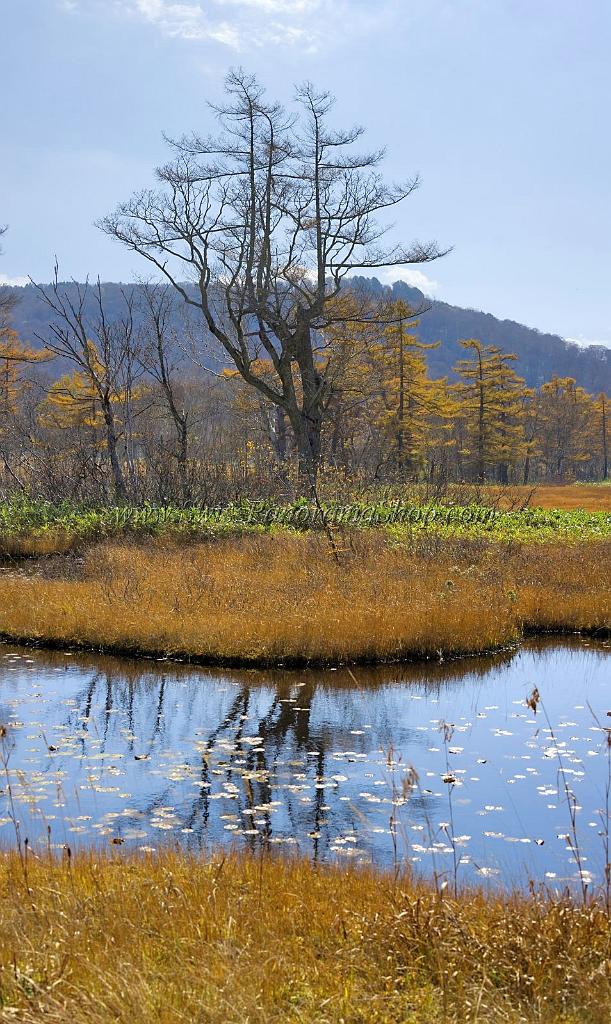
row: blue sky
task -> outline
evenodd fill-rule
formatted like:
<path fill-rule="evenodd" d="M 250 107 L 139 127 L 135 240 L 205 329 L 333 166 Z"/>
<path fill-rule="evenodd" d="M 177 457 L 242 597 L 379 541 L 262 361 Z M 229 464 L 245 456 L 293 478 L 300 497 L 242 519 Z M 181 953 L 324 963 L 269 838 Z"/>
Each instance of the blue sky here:
<path fill-rule="evenodd" d="M 478 308 L 574 339 L 611 343 L 610 260 L 611 218 L 611 134 L 608 127 L 611 92 L 611 3 L 607 0 L 172 0 L 0 0 L 3 102 L 0 171 L 0 223 L 10 223 L 0 259 L 0 279 L 49 279 L 56 253 L 63 277 L 127 280 L 147 269 L 92 225 L 136 188 L 150 183 L 152 168 L 167 155 L 162 135 L 213 127 L 206 101 L 219 99 L 225 70 L 238 64 L 258 74 L 274 96 L 290 104 L 293 85 L 307 78 L 337 94 L 336 122 L 365 124 L 370 146 L 387 145 L 386 174 L 395 180 L 420 172 L 423 185 L 397 214 L 393 233 L 398 239 L 435 238 L 453 253 L 419 271 L 389 274 L 386 279 L 405 277 L 445 301 Z"/>

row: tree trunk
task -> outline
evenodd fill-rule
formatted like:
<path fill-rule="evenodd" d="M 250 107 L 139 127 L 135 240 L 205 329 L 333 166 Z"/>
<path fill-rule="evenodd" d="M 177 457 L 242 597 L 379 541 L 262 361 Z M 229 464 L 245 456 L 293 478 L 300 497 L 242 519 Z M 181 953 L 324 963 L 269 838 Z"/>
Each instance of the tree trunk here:
<path fill-rule="evenodd" d="M 287 460 L 287 431 L 286 416 L 284 410 L 279 406 L 274 406 L 271 411 L 269 419 L 271 420 L 270 427 L 270 439 L 274 452 L 279 463 L 284 464 Z"/>
<path fill-rule="evenodd" d="M 179 435 L 179 444 L 177 458 L 179 476 L 181 489 L 182 499 L 184 503 L 190 503 L 191 497 L 188 473 L 188 429 L 185 421 L 181 421 L 177 426 Z"/>
<path fill-rule="evenodd" d="M 322 419 L 320 414 L 307 416 L 304 412 L 300 411 L 292 424 L 297 446 L 298 456 L 298 475 L 299 487 L 302 492 L 310 494 L 315 492 L 320 461 Z"/>
<path fill-rule="evenodd" d="M 483 483 L 485 479 L 485 468 L 484 453 L 485 449 L 484 442 L 485 410 L 484 384 L 483 377 L 483 370 L 481 362 L 481 356 L 478 352 L 479 358 L 479 398 L 478 421 L 478 440 L 477 444 L 478 450 L 478 455 L 477 476 L 478 482 Z"/>
<path fill-rule="evenodd" d="M 323 421 L 324 395 L 324 385 L 315 363 L 312 341 L 312 330 L 308 314 L 299 310 L 300 325 L 294 336 L 297 363 L 300 375 L 303 395 L 301 405 L 295 409 L 292 416 L 289 412 L 297 444 L 300 488 L 307 487 L 307 491 L 315 495 L 316 484 L 321 452 L 321 437 Z"/>
<path fill-rule="evenodd" d="M 399 394 L 398 417 L 398 425 L 396 441 L 399 467 L 403 466 L 404 456 L 404 428 L 405 408 L 404 393 L 405 389 L 404 370 L 404 349 L 403 320 L 401 319 L 399 323 Z"/>
<path fill-rule="evenodd" d="M 601 397 L 602 417 L 602 431 L 603 453 L 603 474 L 602 479 L 607 481 L 608 475 L 608 454 L 607 431 L 607 411 L 605 398 L 603 394 Z"/>
<path fill-rule="evenodd" d="M 116 500 L 121 501 L 125 501 L 128 496 L 124 478 L 117 450 L 117 438 L 112 410 L 109 404 L 105 406 L 103 411 L 106 428 L 106 434 L 107 444 L 112 473 L 115 496 Z"/>

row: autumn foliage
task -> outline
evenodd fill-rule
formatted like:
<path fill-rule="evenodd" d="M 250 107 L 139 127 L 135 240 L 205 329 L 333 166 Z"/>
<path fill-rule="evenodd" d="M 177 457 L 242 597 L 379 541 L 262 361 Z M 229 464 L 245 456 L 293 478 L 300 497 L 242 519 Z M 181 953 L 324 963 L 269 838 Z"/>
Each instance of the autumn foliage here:
<path fill-rule="evenodd" d="M 297 475 L 299 455 L 289 415 L 225 364 L 211 374 L 189 358 L 188 339 L 177 336 L 172 319 L 172 298 L 166 290 L 148 285 L 140 296 L 145 305 L 137 328 L 133 294 L 126 293 L 124 318 L 111 322 L 105 318 L 102 286 L 94 290 L 97 318 L 85 315 L 88 291 L 79 291 L 81 304 L 74 314 L 64 307 L 68 300 L 57 283 L 49 296 L 56 314 L 66 315 L 66 326 L 53 326 L 45 350 L 26 347 L 8 327 L 0 339 L 0 486 L 5 494 L 19 492 L 84 501 L 218 503 L 242 497 L 292 496 L 312 490 Z M 476 339 L 463 340 L 464 357 L 455 365 L 455 379 L 430 377 L 426 360 L 430 346 L 418 340 L 418 317 L 403 301 L 377 302 L 346 292 L 329 304 L 313 357 L 325 395 L 320 395 L 321 445 L 318 480 L 333 473 L 361 487 L 425 484 L 440 493 L 452 482 L 532 486 L 542 483 L 605 481 L 609 468 L 609 400 L 605 394 L 590 395 L 571 378 L 555 378 L 534 389 L 526 386 L 513 355 Z M 250 362 L 251 372 L 273 391 L 278 368 L 260 352 Z M 285 382 L 303 404 L 299 376 Z"/>

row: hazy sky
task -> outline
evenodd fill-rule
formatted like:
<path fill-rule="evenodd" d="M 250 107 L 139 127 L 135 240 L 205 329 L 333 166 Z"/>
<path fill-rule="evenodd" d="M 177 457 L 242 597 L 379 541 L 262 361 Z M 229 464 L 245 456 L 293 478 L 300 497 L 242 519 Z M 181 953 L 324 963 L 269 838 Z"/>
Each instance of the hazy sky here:
<path fill-rule="evenodd" d="M 259 75 L 273 96 L 290 104 L 294 83 L 307 79 L 337 94 L 336 122 L 345 126 L 357 121 L 367 126 L 369 146 L 387 145 L 386 172 L 391 179 L 421 173 L 422 188 L 397 212 L 394 234 L 406 240 L 435 238 L 453 253 L 419 271 L 378 275 L 387 280 L 401 277 L 452 303 L 475 307 L 579 340 L 611 342 L 611 140 L 609 110 L 611 98 L 611 0 L 157 0 L 0 0 L 0 61 L 2 89 L 2 158 L 0 162 L 0 222 L 10 223 L 0 259 L 0 279 L 49 279 L 56 253 L 62 276 L 125 280 L 148 269 L 92 225 L 135 189 L 151 182 L 151 170 L 167 154 L 161 134 L 213 127 L 206 100 L 218 100 L 227 68 L 240 64 Z"/>

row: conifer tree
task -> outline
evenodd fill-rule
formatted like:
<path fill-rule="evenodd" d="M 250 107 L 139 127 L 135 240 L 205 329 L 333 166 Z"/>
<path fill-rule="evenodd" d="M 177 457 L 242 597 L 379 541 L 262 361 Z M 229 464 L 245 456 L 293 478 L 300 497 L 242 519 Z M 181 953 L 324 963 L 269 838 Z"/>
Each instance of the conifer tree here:
<path fill-rule="evenodd" d="M 103 418 L 96 389 L 84 373 L 76 370 L 57 379 L 50 387 L 44 400 L 39 409 L 39 420 L 44 427 L 65 430 L 72 428 L 86 428 L 94 432 L 103 427 Z"/>
<path fill-rule="evenodd" d="M 476 479 L 482 483 L 493 470 L 501 483 L 508 482 L 508 468 L 521 462 L 527 450 L 524 428 L 525 409 L 524 400 L 527 393 L 523 379 L 516 374 L 510 363 L 518 357 L 503 352 L 494 345 L 485 345 L 477 339 L 461 340 L 461 346 L 471 353 L 470 357 L 460 360 L 454 368 L 461 378 L 455 389 L 455 393 L 460 403 L 460 413 L 464 429 L 462 456 Z"/>
<path fill-rule="evenodd" d="M 28 365 L 44 362 L 48 357 L 48 353 L 43 350 L 35 350 L 23 344 L 16 333 L 12 328 L 6 327 L 0 335 L 0 432 L 10 416 L 14 414 L 20 397 L 29 386 L 29 383 L 24 375 L 24 368 Z"/>
<path fill-rule="evenodd" d="M 426 351 L 437 347 L 438 343 L 421 343 L 413 330 L 419 325 L 412 310 L 402 299 L 386 305 L 383 315 L 387 325 L 378 341 L 370 346 L 368 352 L 368 377 L 377 384 L 379 394 L 375 414 L 378 426 L 384 435 L 388 462 L 393 465 L 404 475 L 416 475 L 424 469 L 430 450 L 447 442 L 456 405 L 448 391 L 445 379 L 436 380 L 429 378 Z"/>
<path fill-rule="evenodd" d="M 593 444 L 592 434 L 593 410 L 592 398 L 583 388 L 576 385 L 575 379 L 554 377 L 551 381 L 544 383 L 539 390 L 539 449 L 546 475 L 552 479 L 562 479 L 568 476 L 576 476 L 591 457 Z"/>
<path fill-rule="evenodd" d="M 596 398 L 593 403 L 594 420 L 593 425 L 594 442 L 593 447 L 599 454 L 601 470 L 601 477 L 604 481 L 608 478 L 609 464 L 609 452 L 611 443 L 609 419 L 610 415 L 610 400 L 602 391 Z"/>

